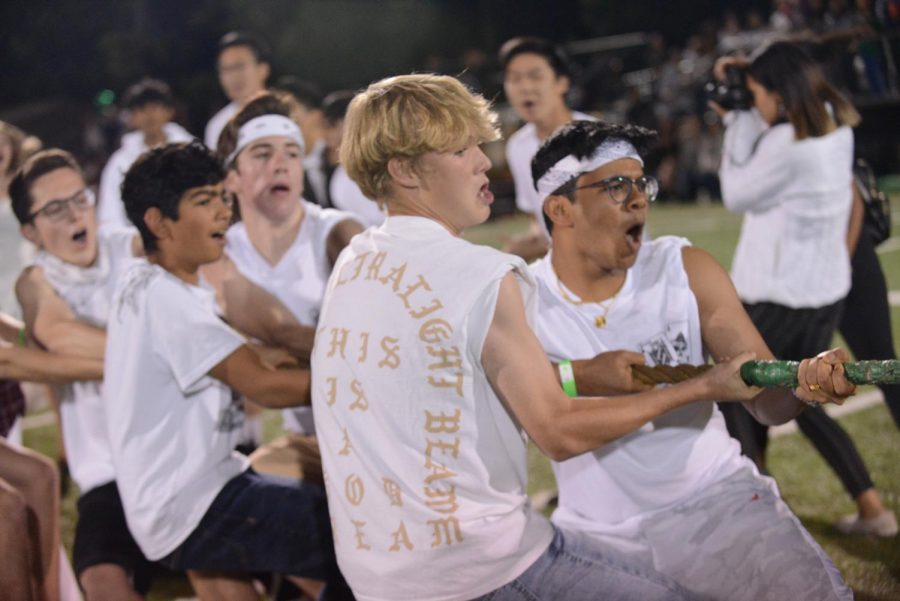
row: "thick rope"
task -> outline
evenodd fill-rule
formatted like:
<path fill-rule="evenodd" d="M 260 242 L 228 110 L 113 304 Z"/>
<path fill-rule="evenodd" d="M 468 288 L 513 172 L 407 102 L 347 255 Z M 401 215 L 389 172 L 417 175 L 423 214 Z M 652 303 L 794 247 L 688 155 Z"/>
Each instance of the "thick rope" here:
<path fill-rule="evenodd" d="M 741 376 L 748 385 L 767 387 L 778 387 L 793 388 L 797 386 L 797 370 L 800 363 L 792 361 L 749 361 L 741 367 Z M 888 360 L 886 361 L 860 361 L 843 363 L 847 379 L 854 384 L 866 384 L 883 385 L 900 384 L 900 360 Z M 660 365 L 651 367 L 643 365 L 632 365 L 632 375 L 637 381 L 650 385 L 680 382 L 701 374 L 711 368 L 710 364 L 697 366 L 682 364 L 677 366 Z"/>

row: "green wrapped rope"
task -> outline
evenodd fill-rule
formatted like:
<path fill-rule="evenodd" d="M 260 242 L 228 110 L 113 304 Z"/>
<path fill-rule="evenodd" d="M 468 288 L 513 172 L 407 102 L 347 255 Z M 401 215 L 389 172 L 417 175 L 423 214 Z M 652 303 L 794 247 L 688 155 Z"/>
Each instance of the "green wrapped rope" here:
<path fill-rule="evenodd" d="M 797 379 L 798 361 L 750 361 L 742 365 L 741 370 L 742 379 L 749 385 L 765 387 L 795 388 L 798 384 Z M 881 385 L 900 384 L 900 360 L 887 360 L 881 361 L 871 360 L 871 361 L 844 362 L 845 377 L 851 382 L 858 385 L 863 384 Z"/>

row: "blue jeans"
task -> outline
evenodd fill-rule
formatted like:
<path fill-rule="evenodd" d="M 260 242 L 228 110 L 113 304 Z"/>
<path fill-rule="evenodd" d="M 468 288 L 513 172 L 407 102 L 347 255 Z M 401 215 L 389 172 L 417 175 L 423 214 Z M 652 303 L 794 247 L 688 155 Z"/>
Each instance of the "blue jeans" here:
<path fill-rule="evenodd" d="M 562 530 L 555 527 L 555 536 L 547 551 L 521 575 L 508 584 L 481 597 L 479 601 L 584 601 L 606 599 L 641 601 L 695 599 L 692 595 L 673 580 L 615 551 L 605 549 L 582 533 Z"/>

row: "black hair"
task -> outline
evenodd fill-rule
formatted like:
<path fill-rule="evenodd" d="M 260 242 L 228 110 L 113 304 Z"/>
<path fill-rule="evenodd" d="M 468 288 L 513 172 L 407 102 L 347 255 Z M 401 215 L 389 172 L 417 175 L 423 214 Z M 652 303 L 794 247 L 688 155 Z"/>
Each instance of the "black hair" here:
<path fill-rule="evenodd" d="M 174 99 L 170 87 L 164 82 L 159 80 L 148 78 L 144 78 L 129 87 L 125 92 L 123 96 L 122 105 L 127 109 L 132 110 L 154 103 L 163 105 L 170 108 L 174 107 Z"/>
<path fill-rule="evenodd" d="M 158 208 L 164 216 L 174 220 L 179 218 L 178 208 L 181 198 L 189 189 L 221 183 L 225 175 L 223 167 L 208 148 L 197 141 L 158 146 L 142 154 L 127 172 L 122 185 L 122 197 L 128 217 L 139 231 L 146 253 L 151 254 L 158 249 L 157 240 L 144 221 L 144 216 L 147 210 L 154 207 Z"/>
<path fill-rule="evenodd" d="M 512 59 L 521 54 L 536 54 L 546 59 L 557 77 L 564 76 L 571 76 L 571 70 L 566 56 L 560 48 L 544 39 L 536 37 L 515 37 L 504 43 L 501 47 L 498 54 L 499 61 L 505 71 Z"/>
<path fill-rule="evenodd" d="M 780 95 L 785 116 L 793 126 L 797 140 L 825 135 L 840 125 L 854 127 L 860 122 L 860 116 L 848 99 L 827 82 L 823 72 L 808 53 L 799 45 L 789 42 L 774 42 L 764 48 L 752 61 L 748 68 L 748 74 L 767 90 Z"/>
<path fill-rule="evenodd" d="M 344 119 L 350 103 L 355 96 L 355 92 L 348 90 L 341 90 L 330 93 L 326 96 L 322 103 L 322 107 L 324 119 L 329 125 L 333 126 Z"/>
<path fill-rule="evenodd" d="M 280 77 L 272 88 L 288 94 L 298 103 L 308 110 L 317 110 L 322 108 L 322 94 L 318 85 L 313 82 L 301 79 L 295 76 L 288 75 Z"/>
<path fill-rule="evenodd" d="M 633 125 L 621 125 L 598 121 L 579 120 L 570 122 L 559 129 L 541 145 L 531 162 L 532 178 L 535 186 L 542 176 L 554 165 L 566 156 L 572 155 L 581 160 L 590 157 L 607 139 L 617 139 L 626 141 L 632 144 L 640 156 L 645 156 L 658 135 L 656 131 Z M 552 194 L 565 196 L 574 202 L 574 193 L 578 177 L 574 177 L 557 188 Z M 544 213 L 544 221 L 548 231 L 552 233 L 552 222 Z"/>
<path fill-rule="evenodd" d="M 28 159 L 9 184 L 9 193 L 12 209 L 19 223 L 23 225 L 31 221 L 31 208 L 33 200 L 31 196 L 31 188 L 36 180 L 45 175 L 57 170 L 66 168 L 75 171 L 78 175 L 83 177 L 83 172 L 73 155 L 66 151 L 59 149 L 48 149 L 37 153 Z"/>
<path fill-rule="evenodd" d="M 271 54 L 268 46 L 260 37 L 253 33 L 245 31 L 233 31 L 224 35 L 220 40 L 218 46 L 218 57 L 227 49 L 233 47 L 245 47 L 251 50 L 257 62 L 270 64 L 270 58 Z"/>

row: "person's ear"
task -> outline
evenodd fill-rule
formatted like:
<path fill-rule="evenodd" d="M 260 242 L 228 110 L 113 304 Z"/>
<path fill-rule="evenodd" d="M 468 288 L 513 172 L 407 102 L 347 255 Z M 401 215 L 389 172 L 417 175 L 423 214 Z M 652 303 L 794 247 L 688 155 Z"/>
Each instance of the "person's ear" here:
<path fill-rule="evenodd" d="M 157 240 L 170 238 L 169 220 L 166 219 L 158 207 L 150 207 L 145 212 L 143 217 L 145 225 Z"/>
<path fill-rule="evenodd" d="M 387 166 L 388 173 L 395 184 L 402 188 L 412 189 L 421 187 L 421 178 L 411 159 L 394 157 L 389 160 Z"/>
<path fill-rule="evenodd" d="M 235 168 L 229 168 L 224 181 L 224 185 L 225 191 L 236 196 L 240 187 L 240 176 Z"/>
<path fill-rule="evenodd" d="M 572 203 L 569 198 L 561 195 L 552 195 L 545 199 L 543 210 L 548 217 L 553 223 L 555 227 L 571 227 L 574 222 L 572 213 L 573 209 Z"/>
<path fill-rule="evenodd" d="M 564 95 L 568 93 L 570 89 L 571 81 L 568 75 L 559 75 L 557 78 L 557 84 L 559 88 L 560 93 Z"/>
<path fill-rule="evenodd" d="M 20 232 L 23 237 L 39 248 L 42 247 L 42 240 L 39 232 L 32 222 L 28 222 L 20 226 Z"/>

